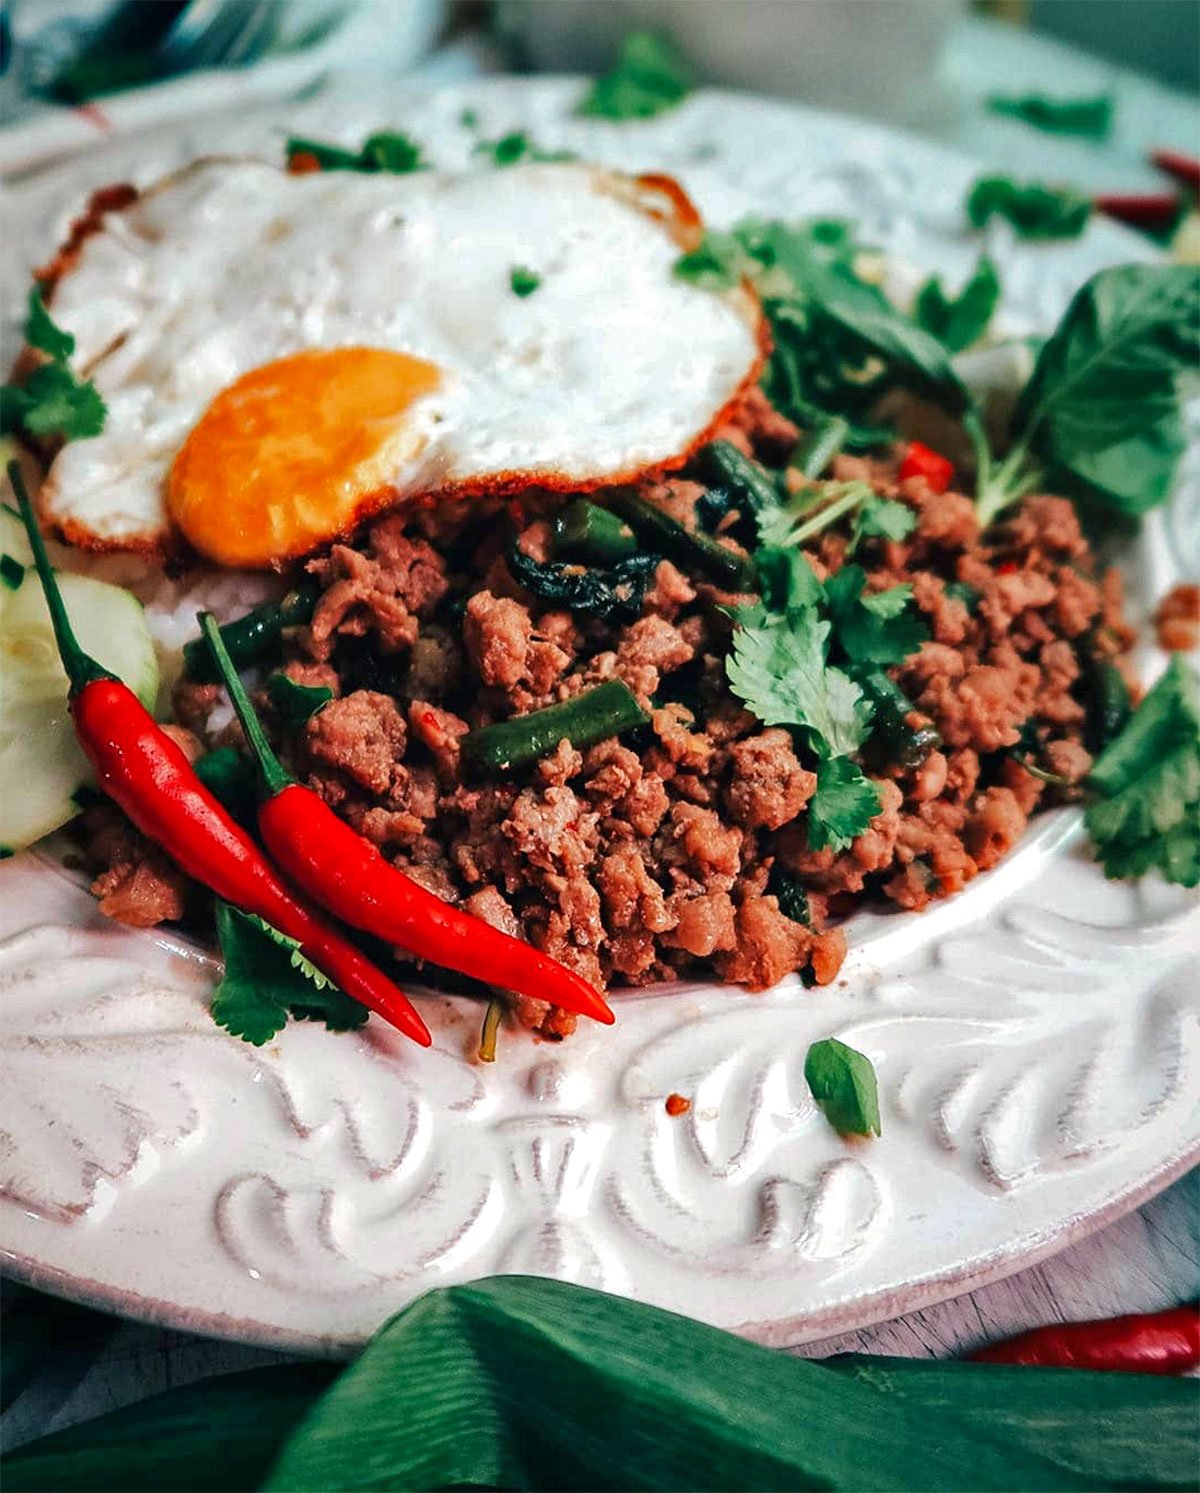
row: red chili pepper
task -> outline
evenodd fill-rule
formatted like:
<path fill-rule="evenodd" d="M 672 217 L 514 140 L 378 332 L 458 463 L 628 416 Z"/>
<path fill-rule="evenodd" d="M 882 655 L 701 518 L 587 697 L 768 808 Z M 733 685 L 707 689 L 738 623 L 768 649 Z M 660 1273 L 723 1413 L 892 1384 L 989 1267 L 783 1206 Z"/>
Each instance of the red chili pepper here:
<path fill-rule="evenodd" d="M 1063 1324 L 1035 1329 L 989 1346 L 970 1355 L 972 1361 L 1040 1366 L 1053 1366 L 1138 1373 L 1179 1374 L 1200 1367 L 1200 1311 L 1195 1304 L 1157 1313 L 1125 1316 L 1107 1320 Z"/>
<path fill-rule="evenodd" d="M 118 804 L 139 830 L 163 848 L 187 875 L 243 911 L 254 913 L 297 942 L 305 956 L 339 987 L 420 1044 L 429 1046 L 431 1037 L 419 1014 L 399 989 L 321 915 L 294 896 L 258 848 L 197 777 L 181 748 L 159 727 L 134 693 L 83 651 L 75 637 L 51 569 L 17 462 L 11 462 L 7 470 L 19 503 L 52 620 L 59 652 L 70 683 L 69 706 L 78 740 L 95 768 L 100 788 Z"/>
<path fill-rule="evenodd" d="M 210 613 L 201 615 L 201 624 L 257 762 L 264 796 L 257 815 L 262 839 L 278 863 L 301 889 L 340 919 L 428 961 L 504 989 L 509 989 L 607 1024 L 615 1019 L 604 999 L 584 979 L 540 951 L 445 902 L 386 861 L 377 849 L 335 814 L 319 796 L 290 777 L 271 750 Z"/>
<path fill-rule="evenodd" d="M 1135 227 L 1153 231 L 1169 226 L 1179 213 L 1179 199 L 1175 193 L 1155 193 L 1151 194 L 1103 194 L 1095 197 L 1094 204 L 1097 210 L 1110 217 Z"/>
<path fill-rule="evenodd" d="M 954 473 L 953 464 L 946 458 L 920 442 L 911 441 L 901 462 L 898 475 L 901 481 L 916 477 L 923 478 L 934 493 L 942 494 L 949 489 Z"/>
<path fill-rule="evenodd" d="M 1200 195 L 1200 159 L 1169 149 L 1157 149 L 1151 153 L 1150 160 L 1156 168 L 1175 179 L 1194 193 Z"/>

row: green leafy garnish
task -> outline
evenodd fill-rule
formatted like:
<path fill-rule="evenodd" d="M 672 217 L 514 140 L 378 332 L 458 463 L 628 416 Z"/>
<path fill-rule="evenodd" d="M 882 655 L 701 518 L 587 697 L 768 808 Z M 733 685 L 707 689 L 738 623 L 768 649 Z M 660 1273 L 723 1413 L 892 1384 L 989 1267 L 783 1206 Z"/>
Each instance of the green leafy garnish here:
<path fill-rule="evenodd" d="M 333 690 L 326 686 L 307 686 L 296 682 L 280 671 L 268 677 L 265 687 L 267 695 L 276 714 L 284 725 L 293 728 L 301 726 L 333 699 Z"/>
<path fill-rule="evenodd" d="M 1139 515 L 1167 498 L 1186 442 L 1181 407 L 1183 395 L 1196 386 L 1200 341 L 1200 271 L 1193 267 L 1130 264 L 1101 271 L 1077 292 L 1057 330 L 1042 348 L 1033 373 L 1017 404 L 1011 431 L 1012 448 L 1003 463 L 992 469 L 985 451 L 981 454 L 977 501 L 981 524 L 986 525 L 1005 507 L 1040 485 L 1127 515 Z"/>
<path fill-rule="evenodd" d="M 930 277 L 921 287 L 916 297 L 913 314 L 918 325 L 935 337 L 953 352 L 961 351 L 978 341 L 987 331 L 1000 296 L 1000 282 L 994 265 L 988 257 L 982 255 L 973 274 L 956 297 L 947 295 L 939 276 Z"/>
<path fill-rule="evenodd" d="M 1 554 L 0 559 L 0 582 L 9 589 L 15 590 L 19 587 L 23 579 L 26 567 L 9 554 Z"/>
<path fill-rule="evenodd" d="M 1033 240 L 1076 238 L 1082 234 L 1090 218 L 1092 210 L 1091 199 L 1070 189 L 1052 187 L 1037 183 L 1021 184 L 1006 176 L 988 176 L 978 180 L 971 189 L 966 202 L 966 214 L 973 227 L 982 228 L 994 215 L 1007 219 L 1020 237 Z"/>
<path fill-rule="evenodd" d="M 1047 133 L 1076 136 L 1099 141 L 1107 138 L 1111 130 L 1114 108 L 1113 96 L 1106 94 L 1089 97 L 1056 99 L 1036 94 L 1016 96 L 994 95 L 988 101 L 988 108 L 994 113 L 1015 118 Z"/>
<path fill-rule="evenodd" d="M 823 758 L 846 755 L 859 749 L 866 740 L 871 713 L 858 686 L 842 670 L 828 665 L 828 644 L 832 626 L 810 609 L 794 609 L 783 616 L 771 616 L 758 623 L 739 626 L 734 633 L 731 652 L 725 663 L 731 690 L 765 725 L 782 725 L 802 729 L 812 750 Z"/>
<path fill-rule="evenodd" d="M 212 1015 L 217 1024 L 256 1047 L 268 1041 L 285 1025 L 289 1016 L 324 1020 L 330 1030 L 348 1030 L 362 1026 L 368 1018 L 367 1010 L 337 989 L 301 954 L 298 944 L 257 917 L 241 912 L 220 900 L 215 905 L 216 924 L 225 970 L 212 998 Z"/>
<path fill-rule="evenodd" d="M 858 765 L 845 756 L 820 761 L 817 770 L 817 788 L 808 804 L 807 835 L 809 845 L 814 851 L 828 848 L 836 852 L 846 848 L 867 829 L 872 818 L 881 810 L 879 789 L 862 771 Z"/>
<path fill-rule="evenodd" d="M 882 538 L 893 541 L 901 541 L 914 531 L 917 523 L 917 514 L 905 504 L 874 494 L 869 498 L 863 501 L 855 511 L 851 526 L 851 540 L 847 553 L 852 556 L 863 538 Z"/>
<path fill-rule="evenodd" d="M 841 443 L 848 449 L 862 450 L 891 441 L 894 433 L 872 421 L 872 412 L 886 393 L 900 387 L 928 398 L 956 414 L 969 405 L 969 395 L 951 364 L 949 350 L 889 303 L 881 289 L 858 275 L 857 266 L 864 252 L 840 220 L 817 220 L 793 226 L 748 218 L 729 233 L 709 235 L 700 249 L 677 260 L 675 274 L 695 284 L 715 288 L 749 278 L 760 295 L 772 330 L 773 351 L 763 376 L 763 386 L 777 410 L 809 429 L 836 415 L 846 423 Z"/>
<path fill-rule="evenodd" d="M 75 349 L 75 339 L 73 335 L 58 327 L 54 322 L 45 306 L 40 288 L 36 286 L 29 291 L 28 310 L 24 331 L 27 344 L 47 354 L 55 361 L 63 362 L 72 355 Z"/>
<path fill-rule="evenodd" d="M 876 1075 L 869 1059 L 862 1053 L 831 1037 L 812 1044 L 806 1057 L 804 1075 L 816 1103 L 839 1134 L 861 1136 L 882 1135 Z"/>
<path fill-rule="evenodd" d="M 912 606 L 912 585 L 897 585 L 880 592 L 864 595 L 866 574 L 858 565 L 846 565 L 823 584 L 838 646 L 851 663 L 889 665 L 900 663 L 917 651 L 929 636 L 928 628 Z"/>
<path fill-rule="evenodd" d="M 513 293 L 521 298 L 529 297 L 542 284 L 542 277 L 534 271 L 521 266 L 514 266 L 510 273 L 510 283 Z"/>
<path fill-rule="evenodd" d="M 669 38 L 659 32 L 635 31 L 626 36 L 617 62 L 611 71 L 595 81 L 576 109 L 580 115 L 619 120 L 649 118 L 674 107 L 693 90 L 694 82 L 692 73 Z"/>
<path fill-rule="evenodd" d="M 429 168 L 423 157 L 420 146 L 407 135 L 395 132 L 377 132 L 368 137 L 358 151 L 300 137 L 290 137 L 287 142 L 286 151 L 289 161 L 299 155 L 311 157 L 323 171 L 385 172 L 395 174 L 404 174 Z"/>
<path fill-rule="evenodd" d="M 1166 880 L 1191 887 L 1200 883 L 1200 680 L 1178 654 L 1123 730 L 1097 758 L 1087 780 L 1088 787 L 1101 796 L 1087 808 L 1086 823 L 1108 877 L 1116 879 L 1139 876 L 1157 868 Z"/>
<path fill-rule="evenodd" d="M 65 361 L 75 348 L 75 338 L 54 324 L 37 287 L 30 292 L 25 331 L 26 342 L 53 359 L 35 368 L 23 384 L 0 385 L 0 434 L 22 432 L 35 437 L 60 435 L 67 440 L 96 436 L 103 428 L 107 408 L 93 384 L 77 380 Z"/>
<path fill-rule="evenodd" d="M 525 162 L 563 162 L 578 159 L 571 151 L 543 151 L 523 131 L 510 133 L 493 141 L 480 141 L 475 145 L 473 154 L 489 158 L 496 167 L 506 167 Z"/>

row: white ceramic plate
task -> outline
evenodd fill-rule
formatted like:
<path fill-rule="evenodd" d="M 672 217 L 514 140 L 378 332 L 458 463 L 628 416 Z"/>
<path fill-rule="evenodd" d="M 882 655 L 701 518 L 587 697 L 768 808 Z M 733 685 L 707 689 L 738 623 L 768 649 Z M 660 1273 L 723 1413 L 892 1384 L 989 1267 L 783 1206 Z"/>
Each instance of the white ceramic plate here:
<path fill-rule="evenodd" d="M 1015 854 L 959 897 L 921 916 L 862 913 L 850 925 L 852 953 L 835 987 L 809 991 L 790 980 L 766 996 L 695 985 L 620 997 L 618 1024 L 552 1047 L 509 1032 L 492 1067 L 473 1062 L 480 1011 L 472 1001 L 430 998 L 436 1049 L 419 1052 L 376 1021 L 352 1036 L 295 1023 L 263 1050 L 232 1041 L 206 1015 L 213 960 L 180 940 L 105 926 L 84 888 L 48 853 L 25 854 L 0 866 L 0 992 L 4 1030 L 0 1181 L 5 1267 L 18 1278 L 114 1309 L 202 1332 L 318 1351 L 352 1349 L 392 1312 L 428 1288 L 499 1271 L 532 1272 L 591 1283 L 778 1343 L 799 1342 L 896 1314 L 1013 1271 L 1133 1206 L 1184 1170 L 1200 1152 L 1200 1038 L 1194 972 L 1196 900 L 1158 883 L 1107 884 L 1080 847 L 1077 814 L 1044 816 Z M 24 278 L 88 188 L 121 177 L 147 180 L 196 153 L 278 149 L 290 128 L 356 139 L 386 123 L 410 130 L 440 164 L 465 163 L 475 141 L 524 127 L 544 148 L 570 148 L 622 167 L 677 171 L 715 224 L 757 213 L 850 215 L 894 260 L 962 275 L 979 249 L 958 230 L 970 163 L 913 139 L 767 101 L 705 92 L 659 120 L 618 126 L 571 117 L 576 83 L 497 81 L 437 92 L 355 90 L 294 108 L 175 124 L 91 153 L 9 192 L 2 268 L 6 306 L 19 305 Z M 995 234 L 1010 327 L 1030 331 L 1053 324 L 1076 285 L 1101 265 L 1145 253 L 1137 241 L 1099 224 L 1079 243 L 1032 248 Z M 837 1138 L 810 1102 L 801 1070 L 810 1041 L 836 1034 L 872 1056 L 883 1096 L 883 1139 L 852 1147 Z M 1143 615 L 1195 544 L 1194 497 L 1149 530 L 1133 558 L 1133 609 Z M 671 1119 L 663 1102 L 674 1091 L 692 1098 L 690 1113 Z"/>

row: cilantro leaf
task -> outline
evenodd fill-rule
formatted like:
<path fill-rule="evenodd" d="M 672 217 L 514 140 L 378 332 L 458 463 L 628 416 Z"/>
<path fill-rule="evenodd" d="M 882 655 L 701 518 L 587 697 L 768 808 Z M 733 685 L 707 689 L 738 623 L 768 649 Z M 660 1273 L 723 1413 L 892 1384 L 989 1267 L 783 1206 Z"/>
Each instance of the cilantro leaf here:
<path fill-rule="evenodd" d="M 863 538 L 883 538 L 894 541 L 902 540 L 912 533 L 917 523 L 917 516 L 913 509 L 902 503 L 874 495 L 865 499 L 854 515 L 851 530 L 851 540 L 848 553 L 853 554 Z"/>
<path fill-rule="evenodd" d="M 754 559 L 762 590 L 763 601 L 769 610 L 782 613 L 796 608 L 815 607 L 824 600 L 823 587 L 804 552 L 794 547 L 762 547 L 755 554 Z"/>
<path fill-rule="evenodd" d="M 1031 240 L 1047 240 L 1080 237 L 1092 214 L 1092 199 L 1077 192 L 1036 183 L 1021 184 L 1006 176 L 996 175 L 978 178 L 967 197 L 966 215 L 974 227 L 983 228 L 994 215 L 1006 219 L 1020 237 Z"/>
<path fill-rule="evenodd" d="M 771 617 L 757 625 L 737 627 L 725 668 L 732 692 L 766 725 L 784 725 L 804 729 L 813 750 L 823 757 L 841 756 L 857 750 L 866 739 L 871 711 L 858 685 L 839 669 L 827 665 L 827 649 L 831 627 L 810 608 L 790 611 L 785 617 Z"/>
<path fill-rule="evenodd" d="M 1105 94 L 1089 97 L 1055 99 L 1036 94 L 1020 96 L 993 95 L 988 101 L 988 107 L 993 113 L 1019 119 L 1035 128 L 1048 133 L 1100 140 L 1107 139 L 1112 126 L 1114 103 L 1112 96 Z"/>
<path fill-rule="evenodd" d="M 358 151 L 301 137 L 290 137 L 285 147 L 289 162 L 298 156 L 310 157 L 322 171 L 353 171 L 369 173 L 384 172 L 395 174 L 404 174 L 429 168 L 419 145 L 406 135 L 396 132 L 377 132 L 368 137 Z"/>
<path fill-rule="evenodd" d="M 619 120 L 649 118 L 674 107 L 693 90 L 693 74 L 667 35 L 651 31 L 633 31 L 626 37 L 616 64 L 612 70 L 595 81 L 576 109 L 579 115 Z"/>
<path fill-rule="evenodd" d="M 28 312 L 24 330 L 27 344 L 47 354 L 57 362 L 65 361 L 75 350 L 75 337 L 58 327 L 53 320 L 42 298 L 40 287 L 36 286 L 29 291 Z"/>
<path fill-rule="evenodd" d="M 844 565 L 840 571 L 826 580 L 824 587 L 837 645 L 851 663 L 889 665 L 901 663 L 919 649 L 929 636 L 928 628 L 912 606 L 912 586 L 905 583 L 871 595 L 863 595 L 866 574 L 858 565 Z"/>
<path fill-rule="evenodd" d="M 103 428 L 107 411 L 103 400 L 94 385 L 77 381 L 66 364 L 53 362 L 37 367 L 23 385 L 4 385 L 0 392 L 0 432 L 5 433 L 20 429 L 34 436 L 60 435 L 69 440 L 98 435 Z"/>
<path fill-rule="evenodd" d="M 816 1103 L 826 1116 L 833 1128 L 843 1135 L 882 1135 L 876 1075 L 869 1059 L 862 1053 L 835 1039 L 829 1038 L 812 1044 L 806 1057 L 804 1075 Z"/>
<path fill-rule="evenodd" d="M 526 298 L 538 289 L 542 282 L 542 277 L 534 271 L 522 266 L 514 266 L 510 273 L 510 285 L 514 294 L 521 298 Z"/>
<path fill-rule="evenodd" d="M 296 943 L 258 918 L 243 913 L 219 900 L 214 910 L 225 969 L 212 998 L 212 1016 L 218 1025 L 253 1045 L 262 1045 L 282 1029 L 290 1015 L 324 1019 L 330 1030 L 347 1030 L 363 1025 L 369 1012 L 335 987 L 302 956 Z"/>
<path fill-rule="evenodd" d="M 1000 296 L 1000 283 L 994 264 L 987 256 L 981 256 L 973 274 L 955 298 L 946 294 L 940 277 L 932 276 L 922 285 L 915 300 L 913 312 L 916 323 L 954 352 L 962 351 L 980 339 L 988 329 Z"/>
<path fill-rule="evenodd" d="M 488 157 L 496 167 L 506 167 L 523 162 L 563 162 L 577 159 L 574 153 L 565 151 L 546 151 L 541 149 L 523 132 L 516 131 L 492 141 L 478 141 L 472 150 L 475 155 Z"/>
<path fill-rule="evenodd" d="M 848 757 L 839 756 L 819 763 L 817 770 L 817 789 L 808 804 L 807 834 L 810 847 L 815 850 L 829 848 L 836 852 L 846 848 L 869 827 L 871 820 L 881 809 L 879 789 Z"/>
<path fill-rule="evenodd" d="M 1085 822 L 1098 850 L 1106 875 L 1114 879 L 1139 876 L 1156 867 L 1167 880 L 1190 887 L 1200 882 L 1200 681 L 1178 655 L 1121 732 L 1097 758 L 1088 777 L 1088 786 L 1101 796 L 1086 809 Z"/>
<path fill-rule="evenodd" d="M 269 676 L 265 686 L 266 692 L 277 715 L 286 726 L 293 727 L 301 726 L 333 699 L 333 690 L 326 686 L 306 686 L 298 683 L 280 671 Z"/>

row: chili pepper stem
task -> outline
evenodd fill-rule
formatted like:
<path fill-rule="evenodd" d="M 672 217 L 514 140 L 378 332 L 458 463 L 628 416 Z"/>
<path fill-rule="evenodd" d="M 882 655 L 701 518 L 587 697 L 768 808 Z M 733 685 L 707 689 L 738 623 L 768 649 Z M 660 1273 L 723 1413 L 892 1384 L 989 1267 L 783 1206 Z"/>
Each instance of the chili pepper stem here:
<path fill-rule="evenodd" d="M 8 463 L 7 474 L 17 499 L 21 518 L 26 530 L 52 623 L 59 655 L 70 684 L 70 696 L 75 696 L 89 683 L 116 678 L 82 649 L 75 635 L 52 568 L 18 461 L 14 459 Z"/>
<path fill-rule="evenodd" d="M 238 718 L 256 759 L 263 796 L 268 798 L 273 797 L 295 781 L 285 770 L 272 749 L 221 637 L 218 623 L 212 613 L 199 613 L 199 622 Z"/>

